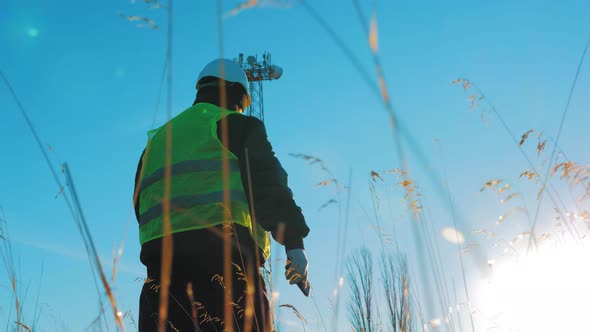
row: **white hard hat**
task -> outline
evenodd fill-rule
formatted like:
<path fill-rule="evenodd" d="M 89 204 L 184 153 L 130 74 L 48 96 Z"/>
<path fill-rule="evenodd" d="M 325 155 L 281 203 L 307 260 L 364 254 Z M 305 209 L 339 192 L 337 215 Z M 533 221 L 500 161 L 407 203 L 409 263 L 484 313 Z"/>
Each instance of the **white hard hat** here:
<path fill-rule="evenodd" d="M 215 77 L 222 79 L 228 82 L 238 83 L 243 86 L 249 98 L 250 98 L 250 94 L 248 81 L 245 73 L 241 66 L 237 63 L 231 60 L 227 59 L 217 59 L 212 61 L 205 66 L 200 73 L 198 77 L 197 84 L 197 89 L 199 85 L 198 82 L 203 78 L 208 76 Z M 222 72 L 222 65 L 223 67 L 223 75 Z"/>

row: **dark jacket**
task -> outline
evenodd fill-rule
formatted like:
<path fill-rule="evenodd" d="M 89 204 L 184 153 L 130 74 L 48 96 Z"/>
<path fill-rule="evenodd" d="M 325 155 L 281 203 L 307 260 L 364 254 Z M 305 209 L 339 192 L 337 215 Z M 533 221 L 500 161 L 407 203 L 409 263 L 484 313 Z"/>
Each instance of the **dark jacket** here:
<path fill-rule="evenodd" d="M 284 243 L 287 250 L 298 248 L 303 248 L 303 239 L 310 232 L 300 208 L 294 203 L 292 191 L 288 187 L 287 174 L 276 157 L 268 140 L 264 124 L 256 118 L 239 114 L 234 114 L 227 117 L 228 139 L 226 146 L 237 158 L 240 164 L 243 185 L 246 195 L 250 201 L 249 187 L 252 188 L 253 205 L 256 221 L 260 225 L 267 231 L 275 231 L 280 222 L 284 225 Z M 205 244 L 211 242 L 211 232 L 206 230 L 194 230 L 173 234 L 174 255 L 188 258 L 200 255 L 195 250 L 207 249 L 195 244 Z M 143 245 L 141 251 L 141 261 L 147 266 L 158 266 L 161 254 L 161 238 L 147 242 Z M 254 248 L 253 241 L 244 227 L 237 227 L 236 233 L 243 247 Z M 248 157 L 252 184 L 248 183 L 246 163 L 246 151 L 248 151 Z M 222 142 L 221 119 L 217 124 L 217 136 Z M 142 165 L 140 157 L 135 180 L 136 187 Z M 136 217 L 139 221 L 139 199 L 134 201 Z"/>

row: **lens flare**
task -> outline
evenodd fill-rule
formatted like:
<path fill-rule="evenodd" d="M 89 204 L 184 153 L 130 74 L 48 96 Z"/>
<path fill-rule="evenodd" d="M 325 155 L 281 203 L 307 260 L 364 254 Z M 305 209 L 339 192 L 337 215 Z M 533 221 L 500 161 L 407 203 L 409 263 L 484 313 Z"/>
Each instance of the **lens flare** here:
<path fill-rule="evenodd" d="M 31 38 L 35 38 L 39 36 L 39 30 L 37 28 L 33 27 L 29 27 L 27 30 L 27 35 Z"/>

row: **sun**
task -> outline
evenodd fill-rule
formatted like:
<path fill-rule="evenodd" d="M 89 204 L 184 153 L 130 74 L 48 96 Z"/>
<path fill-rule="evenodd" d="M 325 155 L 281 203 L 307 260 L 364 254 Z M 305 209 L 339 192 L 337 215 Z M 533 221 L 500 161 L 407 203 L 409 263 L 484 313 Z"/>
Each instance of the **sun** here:
<path fill-rule="evenodd" d="M 540 332 L 551 331 L 590 331 L 590 320 L 587 309 L 590 299 L 590 250 L 580 246 L 550 246 L 542 247 L 536 252 L 496 266 L 492 276 L 483 282 L 479 288 L 478 301 L 479 318 L 487 328 L 483 330 L 500 331 Z"/>

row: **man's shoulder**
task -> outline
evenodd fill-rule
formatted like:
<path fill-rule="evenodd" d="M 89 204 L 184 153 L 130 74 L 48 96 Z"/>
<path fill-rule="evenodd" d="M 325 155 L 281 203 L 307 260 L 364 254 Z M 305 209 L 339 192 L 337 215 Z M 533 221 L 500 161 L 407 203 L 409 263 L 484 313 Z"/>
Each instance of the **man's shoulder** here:
<path fill-rule="evenodd" d="M 238 126 L 246 130 L 253 130 L 259 128 L 264 128 L 264 125 L 262 121 L 255 117 L 242 114 L 232 114 L 227 116 L 228 122 L 230 127 L 234 126 Z"/>

